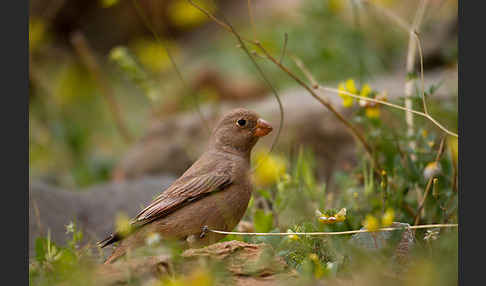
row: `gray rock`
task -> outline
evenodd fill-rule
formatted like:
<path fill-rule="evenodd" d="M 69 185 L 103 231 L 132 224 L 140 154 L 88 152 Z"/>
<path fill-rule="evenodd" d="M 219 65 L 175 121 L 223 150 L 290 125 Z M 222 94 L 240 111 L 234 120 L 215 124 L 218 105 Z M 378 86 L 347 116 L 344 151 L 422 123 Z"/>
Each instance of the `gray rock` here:
<path fill-rule="evenodd" d="M 40 236 L 46 236 L 48 229 L 54 242 L 61 245 L 65 244 L 68 237 L 65 226 L 72 221 L 76 223 L 84 233 L 83 242 L 95 242 L 109 235 L 113 229 L 115 216 L 119 213 L 123 213 L 132 218 L 145 205 L 169 186 L 175 178 L 167 176 L 159 177 L 145 177 L 132 181 L 104 184 L 77 191 L 71 191 L 59 189 L 41 182 L 32 182 L 29 188 L 29 252 L 30 256 L 34 255 L 35 239 Z"/>

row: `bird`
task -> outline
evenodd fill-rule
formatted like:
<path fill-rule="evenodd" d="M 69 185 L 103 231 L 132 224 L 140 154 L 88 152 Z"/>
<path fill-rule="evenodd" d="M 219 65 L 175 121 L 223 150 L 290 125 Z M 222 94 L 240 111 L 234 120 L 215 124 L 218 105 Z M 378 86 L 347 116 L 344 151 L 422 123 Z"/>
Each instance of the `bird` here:
<path fill-rule="evenodd" d="M 190 247 L 201 247 L 217 242 L 226 235 L 217 233 L 202 231 L 206 228 L 228 231 L 233 230 L 242 218 L 247 208 L 252 193 L 251 172 L 251 151 L 259 139 L 272 131 L 273 127 L 256 113 L 244 108 L 238 108 L 230 111 L 223 116 L 212 130 L 206 150 L 184 173 L 134 217 L 130 222 L 130 233 L 115 232 L 96 244 L 101 248 L 119 241 L 119 244 L 105 262 L 106 265 L 112 263 L 133 249 L 144 245 L 149 236 L 154 234 L 158 235 L 163 239 L 181 241 Z"/>

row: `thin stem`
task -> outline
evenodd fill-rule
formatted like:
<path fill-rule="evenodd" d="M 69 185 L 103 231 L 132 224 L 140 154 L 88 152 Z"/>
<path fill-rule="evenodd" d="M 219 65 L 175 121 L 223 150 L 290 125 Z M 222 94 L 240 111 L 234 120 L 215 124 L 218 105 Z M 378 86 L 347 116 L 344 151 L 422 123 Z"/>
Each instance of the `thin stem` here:
<path fill-rule="evenodd" d="M 257 38 L 255 25 L 253 16 L 251 6 L 251 0 L 247 0 L 248 11 L 249 17 L 253 32 L 254 36 L 255 41 Z"/>
<path fill-rule="evenodd" d="M 433 179 L 436 177 L 431 177 L 428 181 L 426 188 L 424 192 L 424 195 L 419 205 L 419 207 L 417 210 L 417 212 L 414 221 L 414 225 L 417 225 L 420 219 L 420 217 L 423 207 L 424 209 L 425 202 L 432 185 Z"/>
<path fill-rule="evenodd" d="M 317 82 L 313 76 L 309 71 L 304 65 L 302 61 L 298 58 L 292 55 L 290 57 L 293 59 L 296 64 L 302 71 L 309 81 L 310 82 L 313 89 L 318 89 L 319 86 Z"/>
<path fill-rule="evenodd" d="M 288 36 L 287 32 L 285 32 L 284 37 L 284 42 L 282 51 L 281 55 L 279 59 L 279 63 L 281 64 L 285 56 L 287 45 L 288 40 Z"/>
<path fill-rule="evenodd" d="M 423 50 L 422 48 L 420 36 L 418 32 L 416 30 L 414 33 L 416 40 L 419 52 L 420 65 L 421 73 L 421 79 L 422 95 L 422 99 L 423 103 L 424 113 L 429 114 L 428 111 L 426 102 L 425 91 L 425 87 L 423 65 Z"/>
<path fill-rule="evenodd" d="M 458 227 L 458 224 L 430 224 L 428 225 L 417 225 L 405 227 L 396 227 L 380 228 L 375 231 L 389 231 L 409 229 L 439 228 L 447 228 Z M 359 230 L 344 231 L 334 232 L 293 232 L 291 234 L 299 235 L 304 236 L 316 236 L 337 235 L 341 235 L 361 233 L 374 232 L 366 229 L 361 229 Z M 228 235 L 229 234 L 236 235 L 259 236 L 287 236 L 291 233 L 278 233 L 274 232 L 270 233 L 241 232 L 220 231 L 208 228 L 207 231 L 215 233 Z"/>

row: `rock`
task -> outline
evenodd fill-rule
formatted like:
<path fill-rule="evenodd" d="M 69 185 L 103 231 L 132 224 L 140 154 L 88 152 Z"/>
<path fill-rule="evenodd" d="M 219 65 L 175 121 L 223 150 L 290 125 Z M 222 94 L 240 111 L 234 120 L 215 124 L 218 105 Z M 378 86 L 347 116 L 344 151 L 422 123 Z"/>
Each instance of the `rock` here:
<path fill-rule="evenodd" d="M 203 248 L 197 249 L 188 249 L 181 254 L 183 260 L 178 263 L 173 263 L 169 256 L 163 255 L 145 257 L 122 260 L 110 265 L 101 265 L 98 270 L 99 275 L 107 285 L 111 285 L 126 282 L 128 272 L 130 277 L 150 281 L 155 278 L 161 278 L 168 274 L 186 276 L 196 269 L 203 259 L 208 263 L 220 263 L 230 275 L 235 285 L 279 285 L 279 281 L 288 281 L 297 277 L 295 270 L 291 269 L 280 256 L 275 255 L 273 248 L 269 245 L 263 243 L 259 244 L 251 244 L 239 241 L 227 241 L 213 244 Z"/>
<path fill-rule="evenodd" d="M 389 227 L 402 227 L 404 230 L 385 231 L 381 231 L 373 233 L 366 232 L 364 233 L 358 233 L 352 236 L 350 242 L 356 246 L 373 252 L 384 248 L 385 247 L 390 247 L 394 248 L 393 255 L 390 260 L 395 271 L 399 273 L 406 271 L 409 260 L 410 251 L 415 243 L 414 233 L 413 230 L 409 229 L 410 225 L 407 223 L 392 222 L 394 223 Z"/>
<path fill-rule="evenodd" d="M 286 271 L 288 267 L 287 265 L 281 257 L 275 255 L 272 247 L 266 244 L 251 244 L 239 241 L 228 241 L 210 245 L 206 247 L 197 249 L 188 249 L 181 255 L 185 258 L 195 260 L 201 257 L 207 257 L 224 263 L 229 271 L 235 275 L 249 276 L 264 277 Z"/>
<path fill-rule="evenodd" d="M 46 236 L 49 228 L 53 242 L 64 245 L 68 237 L 65 226 L 72 221 L 76 223 L 84 233 L 84 242 L 95 242 L 110 234 L 113 229 L 115 216 L 119 213 L 123 213 L 130 217 L 134 216 L 145 205 L 169 186 L 175 178 L 167 176 L 159 177 L 145 177 L 132 181 L 104 184 L 77 191 L 70 191 L 59 189 L 41 182 L 32 182 L 29 188 L 29 242 L 30 256 L 34 256 L 34 249 L 35 239 L 39 236 Z"/>

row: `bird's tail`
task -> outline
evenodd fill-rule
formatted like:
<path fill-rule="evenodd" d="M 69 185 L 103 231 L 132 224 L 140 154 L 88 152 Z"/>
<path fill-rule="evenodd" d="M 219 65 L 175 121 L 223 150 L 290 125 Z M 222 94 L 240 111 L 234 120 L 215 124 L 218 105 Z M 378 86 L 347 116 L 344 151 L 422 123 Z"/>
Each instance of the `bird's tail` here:
<path fill-rule="evenodd" d="M 118 241 L 121 239 L 120 235 L 117 234 L 119 233 L 114 233 L 109 236 L 101 241 L 97 242 L 97 246 L 101 248 L 107 247 L 106 246 Z"/>

